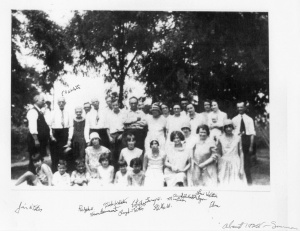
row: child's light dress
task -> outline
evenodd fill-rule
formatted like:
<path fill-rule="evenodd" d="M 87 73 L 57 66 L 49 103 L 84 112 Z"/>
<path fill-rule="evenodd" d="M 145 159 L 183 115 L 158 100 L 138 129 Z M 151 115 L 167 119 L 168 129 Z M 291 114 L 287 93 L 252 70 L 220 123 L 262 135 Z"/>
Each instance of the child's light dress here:
<path fill-rule="evenodd" d="M 164 165 L 165 153 L 161 151 L 157 157 L 152 156 L 152 150 L 150 153 L 146 153 L 148 160 L 148 164 L 147 169 L 145 173 L 145 181 L 144 186 L 147 187 L 163 187 L 164 185 L 164 180 L 163 167 Z"/>
<path fill-rule="evenodd" d="M 128 171 L 123 175 L 119 170 L 116 174 L 114 184 L 116 185 L 114 186 L 121 187 L 127 187 L 128 185 Z"/>
<path fill-rule="evenodd" d="M 99 181 L 100 185 L 103 186 L 111 185 L 113 182 L 113 178 L 111 177 L 114 173 L 114 167 L 110 165 L 106 168 L 104 168 L 101 166 L 98 167 Z"/>

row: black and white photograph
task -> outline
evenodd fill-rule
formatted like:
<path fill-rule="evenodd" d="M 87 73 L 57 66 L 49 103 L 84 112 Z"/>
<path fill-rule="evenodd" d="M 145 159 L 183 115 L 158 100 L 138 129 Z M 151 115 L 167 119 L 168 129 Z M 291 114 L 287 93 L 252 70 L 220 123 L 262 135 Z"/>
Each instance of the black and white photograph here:
<path fill-rule="evenodd" d="M 11 84 L 12 120 L 11 174 L 14 185 L 51 186 L 124 187 L 128 186 L 149 187 L 214 187 L 223 186 L 229 189 L 236 189 L 254 185 L 270 185 L 269 78 L 268 12 L 260 12 L 116 11 L 66 11 L 12 10 L 12 55 Z"/>
<path fill-rule="evenodd" d="M 299 127 L 297 107 L 296 71 L 299 47 L 294 41 L 299 35 L 300 16 L 295 13 L 300 4 L 292 0 L 289 6 L 278 1 L 273 4 L 269 1 L 243 3 L 233 0 L 207 2 L 187 1 L 162 2 L 112 1 L 108 3 L 92 1 L 70 3 L 53 1 L 42 3 L 32 0 L 23 4 L 18 0 L 3 6 L 3 70 L 4 81 L 1 88 L 3 111 L 1 142 L 3 149 L 3 191 L 5 196 L 0 202 L 4 223 L 0 226 L 0 230 L 94 230 L 100 227 L 105 230 L 299 230 L 298 214 L 296 194 L 300 191 L 296 131 Z"/>

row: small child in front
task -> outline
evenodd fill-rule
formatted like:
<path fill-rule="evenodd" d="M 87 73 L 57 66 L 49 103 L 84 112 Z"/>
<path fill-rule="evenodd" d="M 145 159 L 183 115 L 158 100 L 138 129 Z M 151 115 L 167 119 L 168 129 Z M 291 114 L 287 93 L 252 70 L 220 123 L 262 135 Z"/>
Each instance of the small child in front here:
<path fill-rule="evenodd" d="M 53 175 L 51 169 L 48 165 L 43 162 L 43 158 L 39 155 L 41 154 L 36 154 L 32 156 L 32 158 L 33 164 L 36 169 L 36 175 L 30 171 L 28 171 L 21 176 L 17 181 L 15 185 L 17 186 L 21 184 L 26 181 L 27 181 L 27 184 L 34 186 L 38 186 L 42 185 L 47 186 L 51 186 L 52 182 L 52 177 Z"/>
<path fill-rule="evenodd" d="M 118 163 L 119 168 L 119 172 L 118 170 L 115 176 L 114 184 L 119 187 L 124 187 L 128 186 L 128 178 L 127 180 L 128 176 L 127 165 L 126 161 L 122 160 L 121 159 Z"/>
<path fill-rule="evenodd" d="M 90 177 L 91 179 L 89 172 L 86 171 L 85 162 L 81 159 L 77 159 L 75 162 L 76 168 L 77 169 L 73 171 L 71 177 L 71 186 L 87 186 L 90 181 Z"/>
<path fill-rule="evenodd" d="M 132 167 L 132 170 L 129 170 L 128 177 L 128 186 L 142 186 L 144 185 L 145 175 L 143 171 L 141 171 L 142 167 L 142 160 L 139 158 L 133 158 L 130 163 L 130 167 Z"/>
<path fill-rule="evenodd" d="M 108 153 L 105 153 L 101 154 L 99 161 L 101 165 L 97 168 L 98 176 L 100 183 L 101 186 L 105 186 L 109 185 L 113 183 L 114 175 L 114 167 L 111 165 L 109 165 L 110 161 L 110 154 Z"/>
<path fill-rule="evenodd" d="M 53 181 L 52 182 L 53 186 L 63 187 L 68 186 L 70 186 L 71 182 L 70 175 L 66 172 L 67 168 L 67 164 L 65 160 L 59 160 L 58 167 L 57 165 L 58 171 L 54 173 L 53 177 Z"/>

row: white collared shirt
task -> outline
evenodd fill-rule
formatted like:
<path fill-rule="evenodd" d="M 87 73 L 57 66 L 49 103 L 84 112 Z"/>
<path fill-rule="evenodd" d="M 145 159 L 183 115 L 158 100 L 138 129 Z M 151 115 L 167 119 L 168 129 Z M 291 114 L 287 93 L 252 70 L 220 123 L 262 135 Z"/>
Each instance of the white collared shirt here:
<path fill-rule="evenodd" d="M 235 116 L 232 120 L 234 127 L 234 132 L 235 134 L 239 134 L 240 132 L 240 130 L 241 120 L 243 116 L 243 119 L 245 126 L 246 135 L 256 135 L 255 127 L 254 126 L 254 122 L 252 118 L 245 114 L 242 115 L 242 117 L 240 113 L 239 115 Z"/>
<path fill-rule="evenodd" d="M 30 109 L 27 113 L 28 127 L 31 134 L 38 134 L 37 127 L 38 112 L 33 108 L 36 108 L 41 114 L 42 112 L 38 106 L 34 105 L 34 107 Z"/>
<path fill-rule="evenodd" d="M 50 126 L 52 129 L 56 129 L 69 128 L 72 126 L 72 119 L 70 117 L 69 113 L 65 109 L 63 110 L 58 109 L 53 111 L 51 117 Z M 62 119 L 63 117 L 63 121 Z"/>
<path fill-rule="evenodd" d="M 201 114 L 195 112 L 195 115 L 192 119 L 189 114 L 189 116 L 188 116 L 191 127 L 191 134 L 194 135 L 196 134 L 197 127 L 203 124 L 205 124 L 205 122 L 203 116 L 201 116 Z"/>
<path fill-rule="evenodd" d="M 109 126 L 110 132 L 110 134 L 121 131 L 123 131 L 124 125 L 123 123 L 125 115 L 124 111 L 120 109 L 119 113 L 115 113 L 113 110 L 109 111 L 108 110 L 107 117 L 107 121 Z"/>
<path fill-rule="evenodd" d="M 106 129 L 109 127 L 107 121 L 106 115 L 100 109 L 96 110 L 94 108 L 87 114 L 86 118 L 86 122 L 85 125 L 84 134 L 86 142 L 89 142 L 89 133 L 90 129 Z M 98 119 L 97 121 L 97 117 L 98 115 Z"/>
<path fill-rule="evenodd" d="M 63 110 L 57 109 L 59 110 L 56 110 L 52 111 L 50 125 L 49 125 L 51 129 L 50 130 L 50 137 L 52 134 L 52 129 L 57 129 L 68 128 L 69 130 L 68 139 L 71 139 L 73 134 L 73 133 L 70 132 L 70 128 L 73 127 L 73 121 L 69 114 L 65 109 Z M 63 117 L 63 121 L 62 119 Z"/>
<path fill-rule="evenodd" d="M 58 171 L 54 173 L 53 176 L 52 182 L 54 186 L 58 186 L 61 187 L 66 186 L 70 186 L 71 182 L 71 180 L 70 176 L 66 171 L 62 176 Z"/>
<path fill-rule="evenodd" d="M 145 113 L 141 110 L 134 111 L 130 110 L 125 113 L 123 124 L 124 123 L 124 128 L 130 128 L 134 129 L 134 128 L 138 129 L 142 129 L 146 124 L 145 117 Z M 140 116 L 141 120 L 137 121 L 138 116 L 139 118 Z M 130 125 L 125 125 L 128 124 L 131 123 Z"/>

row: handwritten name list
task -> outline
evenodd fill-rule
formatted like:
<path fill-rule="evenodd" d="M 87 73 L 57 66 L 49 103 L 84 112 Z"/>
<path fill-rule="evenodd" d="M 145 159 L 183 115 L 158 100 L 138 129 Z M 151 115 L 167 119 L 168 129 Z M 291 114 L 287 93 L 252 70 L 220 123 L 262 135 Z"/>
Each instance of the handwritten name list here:
<path fill-rule="evenodd" d="M 149 196 L 142 199 L 138 198 L 133 199 L 127 198 L 123 198 L 119 200 L 111 201 L 106 202 L 98 206 L 78 205 L 78 212 L 86 214 L 92 217 L 102 215 L 107 213 L 111 213 L 120 216 L 127 216 L 133 213 L 143 212 L 145 209 L 149 209 L 155 211 L 167 210 L 171 208 L 176 206 L 176 203 L 187 203 L 191 202 L 200 204 L 209 208 L 218 208 L 221 206 L 217 204 L 217 194 L 209 191 L 204 193 L 201 189 L 196 192 L 191 194 L 187 193 L 174 193 L 169 196 L 165 197 L 151 197 Z"/>

